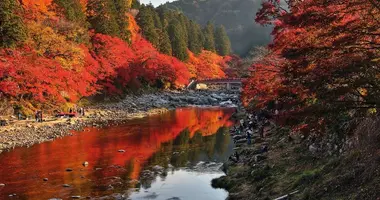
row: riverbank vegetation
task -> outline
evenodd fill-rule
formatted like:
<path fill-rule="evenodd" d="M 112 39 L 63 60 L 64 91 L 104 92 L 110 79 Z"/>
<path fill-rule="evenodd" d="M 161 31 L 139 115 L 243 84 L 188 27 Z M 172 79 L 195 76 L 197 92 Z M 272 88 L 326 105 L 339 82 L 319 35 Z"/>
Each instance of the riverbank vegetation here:
<path fill-rule="evenodd" d="M 245 84 L 242 100 L 246 107 L 252 110 L 266 110 L 278 115 L 266 129 L 266 137 L 254 141 L 254 145 L 239 145 L 240 161 L 231 163 L 226 177 L 213 181 L 214 186 L 229 189 L 231 199 L 272 199 L 283 196 L 279 199 L 287 199 L 289 194 L 296 199 L 378 199 L 379 172 L 376 168 L 379 156 L 379 120 L 378 115 L 380 39 L 380 6 L 377 1 L 365 0 L 354 0 L 350 1 L 338 0 L 331 1 L 321 0 L 288 1 L 266 0 L 257 14 L 256 21 L 264 25 L 273 25 L 273 43 L 265 50 L 261 49 L 251 68 L 251 75 Z M 269 152 L 261 151 L 263 147 L 268 148 Z"/>
<path fill-rule="evenodd" d="M 255 106 L 262 107 L 277 101 L 277 107 L 283 114 L 282 118 L 285 123 L 292 126 L 293 130 L 314 135 L 319 135 L 330 132 L 349 132 L 350 127 L 341 124 L 359 124 L 361 117 L 376 117 L 379 104 L 379 87 L 380 29 L 379 20 L 380 16 L 379 3 L 370 0 L 338 1 L 288 1 L 288 8 L 275 0 L 268 0 L 263 3 L 263 7 L 257 14 L 256 21 L 262 24 L 269 24 L 274 25 L 273 35 L 274 39 L 267 52 L 263 53 L 261 59 L 255 62 L 252 68 L 252 74 L 247 83 L 244 90 L 244 101 L 247 105 L 252 102 Z M 332 124 L 340 124 L 338 128 Z"/>
<path fill-rule="evenodd" d="M 229 40 L 223 27 L 216 28 L 210 23 L 203 28 L 183 15 L 174 11 L 158 10 L 149 5 L 141 5 L 135 0 L 120 1 L 78 0 L 51 0 L 29 1 L 4 0 L 0 4 L 0 36 L 0 96 L 2 107 L 17 106 L 23 112 L 28 114 L 36 109 L 57 109 L 66 104 L 74 104 L 84 97 L 92 96 L 97 94 L 110 95 L 119 95 L 126 91 L 144 87 L 165 88 L 181 88 L 192 78 L 204 79 L 226 77 L 225 71 L 230 53 Z"/>

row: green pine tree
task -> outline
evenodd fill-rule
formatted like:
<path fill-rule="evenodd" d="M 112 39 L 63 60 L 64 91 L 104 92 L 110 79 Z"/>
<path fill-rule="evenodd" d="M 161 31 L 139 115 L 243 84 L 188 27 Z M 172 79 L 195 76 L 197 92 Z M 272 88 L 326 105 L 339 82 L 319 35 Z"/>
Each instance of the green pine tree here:
<path fill-rule="evenodd" d="M 177 18 L 178 18 L 181 25 L 182 31 L 186 44 L 187 46 L 188 42 L 188 33 L 189 25 L 189 21 L 187 17 L 181 13 L 179 14 L 178 14 Z"/>
<path fill-rule="evenodd" d="M 214 31 L 214 25 L 210 22 L 209 21 L 203 31 L 204 33 L 204 49 L 210 51 L 215 52 L 215 48 Z"/>
<path fill-rule="evenodd" d="M 118 24 L 120 31 L 120 37 L 124 40 L 130 42 L 130 40 L 131 34 L 129 30 L 129 20 L 127 16 L 127 14 L 129 10 L 129 8 L 126 1 L 124 0 L 114 0 L 114 3 L 116 11 L 116 20 Z"/>
<path fill-rule="evenodd" d="M 225 56 L 230 54 L 231 52 L 231 44 L 228 36 L 223 25 L 222 25 L 218 27 L 215 32 L 215 44 L 216 50 L 219 55 Z"/>
<path fill-rule="evenodd" d="M 24 24 L 21 17 L 17 14 L 19 13 L 21 8 L 19 3 L 15 0 L 1 0 L 0 3 L 0 47 L 12 47 L 16 45 L 17 45 L 17 43 L 25 40 L 27 36 L 27 32 Z"/>
<path fill-rule="evenodd" d="M 203 47 L 203 34 L 200 25 L 192 21 L 191 20 L 189 24 L 188 39 L 188 46 L 189 50 L 196 54 L 199 54 L 201 51 Z"/>
<path fill-rule="evenodd" d="M 160 34 L 159 32 L 160 38 L 159 42 L 160 40 L 159 48 L 160 52 L 167 55 L 172 55 L 172 51 L 171 42 L 169 38 L 168 31 L 167 33 L 166 29 L 161 29 L 161 30 Z"/>
<path fill-rule="evenodd" d="M 117 10 L 113 1 L 114 0 L 89 0 L 87 6 L 87 11 L 92 14 L 88 15 L 88 20 L 92 27 L 93 28 L 94 28 L 97 33 L 107 34 L 108 35 L 121 37 L 120 28 L 117 19 Z"/>
<path fill-rule="evenodd" d="M 140 7 L 141 5 L 139 0 L 132 0 L 132 4 L 131 8 L 134 9 L 140 9 Z"/>
<path fill-rule="evenodd" d="M 145 38 L 149 41 L 156 47 L 158 47 L 159 43 L 159 36 L 156 29 L 155 24 L 154 14 L 152 10 L 149 6 L 144 6 L 144 5 L 140 7 L 140 10 L 138 15 L 137 18 L 138 25 L 139 25 Z"/>
<path fill-rule="evenodd" d="M 75 22 L 82 25 L 86 24 L 86 15 L 83 10 L 82 6 L 79 0 L 54 0 L 54 3 L 58 5 L 61 9 L 62 7 L 62 12 L 69 21 Z"/>
<path fill-rule="evenodd" d="M 159 15 L 154 8 L 151 8 L 151 11 L 153 15 L 154 25 L 157 30 L 161 29 L 163 28 L 161 20 Z"/>
<path fill-rule="evenodd" d="M 181 27 L 182 27 L 181 23 L 178 20 L 174 19 L 171 21 L 170 22 L 168 28 L 168 32 L 171 43 L 172 49 L 172 55 L 183 61 L 186 61 L 189 57 L 187 51 L 186 43 L 183 31 Z"/>

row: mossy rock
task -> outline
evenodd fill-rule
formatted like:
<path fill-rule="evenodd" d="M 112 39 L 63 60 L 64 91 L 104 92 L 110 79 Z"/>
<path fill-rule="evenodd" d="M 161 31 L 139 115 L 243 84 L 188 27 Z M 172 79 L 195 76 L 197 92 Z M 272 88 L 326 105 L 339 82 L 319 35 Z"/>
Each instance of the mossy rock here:
<path fill-rule="evenodd" d="M 235 181 L 234 181 L 228 177 L 226 176 L 222 176 L 222 177 L 215 179 L 212 180 L 211 184 L 213 188 L 219 188 L 226 189 L 228 191 L 235 186 L 236 186 L 236 185 Z"/>

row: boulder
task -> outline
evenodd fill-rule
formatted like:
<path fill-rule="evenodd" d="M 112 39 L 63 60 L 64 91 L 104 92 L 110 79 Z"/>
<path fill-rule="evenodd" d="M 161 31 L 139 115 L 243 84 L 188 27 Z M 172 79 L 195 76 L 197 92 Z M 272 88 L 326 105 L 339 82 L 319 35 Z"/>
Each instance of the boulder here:
<path fill-rule="evenodd" d="M 223 107 L 233 105 L 233 102 L 230 100 L 226 101 L 224 101 L 219 104 L 219 105 Z"/>
<path fill-rule="evenodd" d="M 317 148 L 315 144 L 311 144 L 308 149 L 309 149 L 309 150 L 312 154 L 316 154 L 318 150 L 318 146 Z"/>

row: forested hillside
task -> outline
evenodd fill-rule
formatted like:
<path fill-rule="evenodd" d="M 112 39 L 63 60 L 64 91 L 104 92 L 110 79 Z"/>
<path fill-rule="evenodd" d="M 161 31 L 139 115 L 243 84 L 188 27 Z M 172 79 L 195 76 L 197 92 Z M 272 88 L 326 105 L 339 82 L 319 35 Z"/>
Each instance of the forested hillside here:
<path fill-rule="evenodd" d="M 123 0 L 4 0 L 0 2 L 0 79 L 0 99 L 15 104 L 20 104 L 31 108 L 41 105 L 53 107 L 69 101 L 73 103 L 81 98 L 100 93 L 108 95 L 123 93 L 127 89 L 143 87 L 172 88 L 183 87 L 192 78 L 216 78 L 225 76 L 224 69 L 229 58 L 229 41 L 223 27 L 214 28 L 213 24 L 203 27 L 188 19 L 181 13 L 157 10 L 150 6 L 139 5 L 138 1 Z"/>
<path fill-rule="evenodd" d="M 206 25 L 209 21 L 213 23 L 217 26 L 222 25 L 224 26 L 231 40 L 233 53 L 244 56 L 255 46 L 262 46 L 267 44 L 271 41 L 270 34 L 272 29 L 271 26 L 265 27 L 261 26 L 254 21 L 256 13 L 261 6 L 261 0 L 180 0 L 162 5 L 161 8 L 179 11 L 184 13 L 185 15 L 203 25 Z"/>

